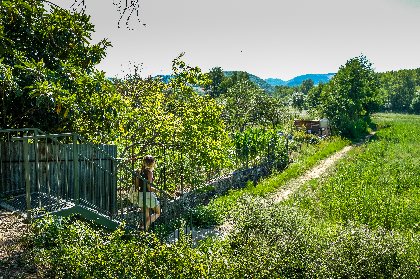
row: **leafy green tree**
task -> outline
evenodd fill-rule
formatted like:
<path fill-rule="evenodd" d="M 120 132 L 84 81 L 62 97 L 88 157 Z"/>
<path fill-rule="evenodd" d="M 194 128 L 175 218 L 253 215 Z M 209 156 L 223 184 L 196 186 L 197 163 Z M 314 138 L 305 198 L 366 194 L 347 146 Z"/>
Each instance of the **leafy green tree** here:
<path fill-rule="evenodd" d="M 255 84 L 248 80 L 243 80 L 236 83 L 231 87 L 227 91 L 223 96 L 221 100 L 224 107 L 223 114 L 223 118 L 230 132 L 238 131 L 243 131 L 246 126 L 252 125 L 254 119 L 253 117 L 255 114 L 254 110 L 261 94 L 263 94 L 262 90 L 258 88 Z"/>
<path fill-rule="evenodd" d="M 118 96 L 114 94 L 111 83 L 95 67 L 105 55 L 105 49 L 111 45 L 108 41 L 103 40 L 96 44 L 91 44 L 90 40 L 94 27 L 90 22 L 90 17 L 82 13 L 72 12 L 52 5 L 48 12 L 43 0 L 17 0 L 11 1 L 5 0 L 0 2 L 0 70 L 2 94 L 1 124 L 4 128 L 37 127 L 51 132 L 60 131 L 78 131 L 97 140 L 102 140 L 99 132 L 112 132 L 115 121 L 116 109 L 120 101 Z M 113 136 L 107 136 L 107 140 L 111 140 Z"/>
<path fill-rule="evenodd" d="M 410 106 L 415 94 L 415 89 L 416 85 L 414 72 L 406 70 L 402 70 L 395 73 L 394 80 L 390 94 L 390 107 L 392 111 L 402 112 L 406 112 L 409 110 Z"/>
<path fill-rule="evenodd" d="M 379 81 L 377 75 L 374 71 L 371 64 L 365 56 L 362 55 L 351 59 L 343 66 L 341 66 L 338 72 L 324 89 L 321 94 L 321 104 L 319 108 L 324 115 L 331 120 L 333 125 L 342 135 L 347 137 L 356 138 L 366 131 L 368 123 L 370 122 L 370 114 L 377 108 L 378 98 Z"/>
<path fill-rule="evenodd" d="M 262 92 L 257 98 L 255 106 L 253 110 L 253 114 L 252 118 L 254 123 L 259 126 L 263 126 L 265 127 L 271 126 L 273 129 L 279 125 L 283 124 L 284 118 L 285 120 L 286 110 L 284 105 L 280 99 L 270 96 Z"/>
<path fill-rule="evenodd" d="M 222 94 L 226 92 L 227 89 L 223 82 L 225 78 L 223 71 L 220 67 L 214 67 L 209 71 L 208 76 L 209 76 L 210 82 L 205 88 L 206 92 L 213 98 L 217 98 L 218 97 Z"/>
<path fill-rule="evenodd" d="M 287 86 L 276 86 L 273 94 L 271 95 L 274 97 L 282 101 L 283 105 L 288 105 L 291 103 L 291 99 L 293 94 L 295 90 L 295 88 Z"/>
<path fill-rule="evenodd" d="M 413 113 L 420 114 L 420 88 L 418 88 L 415 93 L 410 106 L 410 109 Z"/>
<path fill-rule="evenodd" d="M 194 90 L 194 86 L 204 87 L 209 83 L 208 76 L 202 73 L 198 67 L 191 67 L 182 61 L 182 55 L 173 60 L 173 71 L 171 80 L 167 84 L 156 78 L 141 78 L 138 73 L 127 76 L 124 80 L 116 81 L 116 89 L 124 98 L 128 109 L 120 115 L 118 119 L 120 135 L 118 141 L 125 151 L 125 156 L 132 152 L 134 156 L 151 153 L 161 159 L 166 155 L 162 153 L 162 146 L 171 150 L 170 156 L 166 157 L 165 163 L 168 173 L 179 174 L 174 176 L 178 177 L 183 176 L 184 186 L 189 187 L 193 185 L 198 185 L 206 179 L 208 175 L 220 170 L 228 164 L 226 149 L 231 145 L 221 116 L 222 108 L 214 99 L 207 95 L 201 96 Z M 181 185 L 173 183 L 166 186 L 171 190 Z"/>
<path fill-rule="evenodd" d="M 316 86 L 312 87 L 309 91 L 306 98 L 306 107 L 310 109 L 308 110 L 317 110 L 321 102 L 321 94 L 323 90 L 325 84 L 321 83 Z"/>
<path fill-rule="evenodd" d="M 292 103 L 291 101 L 292 106 L 296 108 L 300 111 L 301 111 L 305 108 L 306 100 L 306 95 L 302 92 L 294 92 L 292 95 Z"/>
<path fill-rule="evenodd" d="M 303 81 L 300 87 L 301 90 L 303 94 L 307 95 L 310 90 L 314 87 L 314 83 L 312 79 L 307 79 Z"/>
<path fill-rule="evenodd" d="M 413 70 L 402 70 L 385 72 L 380 74 L 380 94 L 383 101 L 383 105 L 382 110 L 388 111 L 403 112 L 413 112 L 412 104 L 416 98 L 416 91 L 418 86 L 420 86 L 420 80 L 419 75 L 420 69 L 415 69 Z"/>

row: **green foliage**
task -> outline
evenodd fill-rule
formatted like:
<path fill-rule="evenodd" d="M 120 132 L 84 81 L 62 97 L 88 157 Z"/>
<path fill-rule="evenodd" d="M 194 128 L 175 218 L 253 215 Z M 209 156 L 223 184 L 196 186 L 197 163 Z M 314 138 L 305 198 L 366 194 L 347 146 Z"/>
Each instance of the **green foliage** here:
<path fill-rule="evenodd" d="M 125 234 L 121 229 L 111 233 L 95 230 L 91 226 L 77 220 L 48 218 L 39 220 L 34 227 L 33 243 L 36 262 L 44 276 L 59 278 L 301 278 L 419 278 L 420 242 L 416 217 L 416 207 L 418 174 L 412 171 L 418 168 L 418 143 L 411 125 L 419 120 L 410 116 L 399 116 L 399 121 L 395 116 L 381 115 L 378 121 L 382 129 L 378 134 L 378 139 L 361 148 L 366 154 L 359 152 L 351 153 L 345 164 L 339 167 L 334 176 L 322 184 L 312 183 L 309 198 L 302 192 L 290 200 L 279 204 L 273 204 L 261 197 L 281 186 L 288 180 L 301 174 L 322 158 L 349 143 L 338 139 L 320 142 L 317 148 L 320 152 L 311 146 L 285 172 L 265 180 L 254 187 L 252 183 L 245 189 L 232 191 L 227 195 L 214 200 L 209 207 L 202 207 L 195 212 L 197 218 L 211 223 L 210 215 L 223 221 L 228 211 L 232 227 L 229 234 L 222 240 L 207 238 L 194 249 L 189 238 L 181 233 L 180 239 L 172 243 L 161 242 L 152 234 Z M 379 190 L 383 195 L 387 190 L 406 203 L 413 199 L 413 203 L 397 214 L 400 222 L 374 224 L 361 222 L 359 208 L 353 207 L 354 214 L 346 219 L 331 218 L 330 212 L 335 212 L 337 205 L 333 196 L 329 196 L 330 203 L 313 210 L 316 203 L 323 204 L 326 200 L 320 193 L 340 192 L 345 189 L 340 184 L 351 185 L 355 190 L 346 192 L 346 198 L 340 201 L 345 203 L 363 195 L 369 196 Z M 401 168 L 392 172 L 388 165 L 395 167 L 406 161 Z M 328 187 L 334 180 L 338 183 L 333 188 L 325 189 L 324 183 Z M 371 218 L 393 212 L 384 207 L 381 214 Z M 362 184 L 365 191 L 358 191 L 358 184 Z M 392 196 L 386 196 L 383 201 L 392 200 Z M 390 190 L 398 184 L 400 189 Z M 382 174 L 376 174 L 377 168 Z"/>
<path fill-rule="evenodd" d="M 375 111 L 378 101 L 378 94 L 379 82 L 370 62 L 363 56 L 350 59 L 344 66 L 341 66 L 338 72 L 331 80 L 328 85 L 323 88 L 319 109 L 331 122 L 334 127 L 338 130 L 341 135 L 351 138 L 358 138 L 366 132 L 367 128 L 367 124 L 370 120 L 370 114 Z"/>
<path fill-rule="evenodd" d="M 223 70 L 219 67 L 214 67 L 209 71 L 208 76 L 211 81 L 210 82 L 205 88 L 206 92 L 213 98 L 216 98 L 225 93 L 227 89 L 226 82 L 226 78 L 224 75 Z"/>
<path fill-rule="evenodd" d="M 134 156 L 141 157 L 147 154 L 153 154 L 158 160 L 158 168 L 160 163 L 165 164 L 166 172 L 173 180 L 167 182 L 167 190 L 173 191 L 180 186 L 180 179 L 182 174 L 185 188 L 190 188 L 200 184 L 211 174 L 229 166 L 227 151 L 231 144 L 221 118 L 222 108 L 212 97 L 199 95 L 192 86 L 205 86 L 209 81 L 199 68 L 186 65 L 182 60 L 182 54 L 173 61 L 173 75 L 168 85 L 157 79 L 142 79 L 136 71 L 133 75 L 127 76 L 124 80 L 116 81 L 116 89 L 126 102 L 127 106 L 118 119 L 119 130 L 120 134 L 117 140 L 118 144 L 123 147 L 123 156 L 128 157 Z M 140 167 L 141 162 L 138 160 L 136 167 Z"/>
<path fill-rule="evenodd" d="M 305 107 L 306 99 L 306 95 L 302 92 L 297 92 L 297 91 L 292 94 L 291 103 L 291 105 L 300 111 L 302 111 Z"/>
<path fill-rule="evenodd" d="M 286 166 L 288 162 L 285 162 L 287 157 L 285 139 L 280 133 L 282 131 L 272 129 L 248 128 L 245 131 L 236 133 L 233 137 L 235 148 L 235 156 L 237 160 L 248 165 L 254 165 L 252 161 L 257 160 L 261 161 L 262 158 L 270 160 L 274 163 L 279 165 Z"/>
<path fill-rule="evenodd" d="M 236 278 L 266 278 L 270 277 L 289 278 L 416 278 L 420 271 L 415 267 L 418 262 L 420 239 L 407 235 L 386 231 L 382 229 L 375 230 L 350 224 L 345 227 L 330 227 L 328 232 L 309 216 L 292 207 L 280 205 L 266 205 L 264 200 L 245 196 L 240 201 L 234 215 L 234 227 L 228 238 L 235 259 L 232 263 L 237 271 Z"/>
<path fill-rule="evenodd" d="M 205 259 L 203 254 L 191 248 L 189 238 L 181 233 L 180 238 L 176 243 L 172 244 L 163 243 L 151 234 L 146 235 L 142 233 L 136 234 L 126 234 L 123 230 L 119 229 L 111 233 L 102 232 L 94 229 L 88 224 L 79 220 L 73 221 L 67 218 L 47 217 L 34 224 L 34 236 L 33 243 L 36 263 L 46 272 L 42 276 L 53 278 L 154 278 L 158 277 L 175 278 L 201 278 L 206 275 L 208 269 L 203 266 Z"/>
<path fill-rule="evenodd" d="M 414 97 L 410 105 L 410 109 L 413 113 L 418 114 L 420 114 L 420 89 L 417 89 L 417 90 L 414 95 Z"/>
<path fill-rule="evenodd" d="M 383 99 L 383 103 L 382 110 L 397 112 L 411 112 L 418 113 L 415 105 L 418 99 L 418 88 L 420 85 L 420 77 L 418 69 L 413 70 L 403 70 L 386 72 L 380 74 L 381 88 L 380 86 L 381 94 Z"/>
<path fill-rule="evenodd" d="M 94 26 L 89 22 L 90 18 L 84 14 L 74 13 L 52 6 L 48 12 L 44 5 L 44 1 L 36 0 L 25 1 L 0 1 L 0 39 L 1 43 L 0 54 L 2 58 L 0 62 L 0 75 L 5 78 L 1 80 L 2 94 L 1 124 L 3 128 L 32 127 L 40 128 L 49 132 L 66 131 L 78 131 L 95 139 L 99 138 L 97 130 L 102 130 L 102 135 L 109 131 L 110 136 L 103 140 L 110 140 L 112 136 L 113 125 L 118 104 L 117 98 L 109 88 L 111 86 L 102 73 L 98 72 L 94 68 L 104 56 L 106 48 L 110 46 L 109 41 L 103 40 L 96 44 L 90 44 L 91 34 L 94 30 Z"/>
<path fill-rule="evenodd" d="M 303 81 L 300 87 L 303 94 L 307 95 L 312 88 L 314 87 L 314 83 L 312 79 L 307 79 Z"/>
<path fill-rule="evenodd" d="M 313 113 L 316 114 L 316 112 L 321 103 L 321 96 L 322 92 L 324 89 L 324 84 L 321 83 L 316 86 L 312 87 L 309 91 L 306 98 L 306 105 L 309 110 Z"/>
<path fill-rule="evenodd" d="M 246 81 L 241 81 L 235 84 L 227 90 L 226 94 L 223 95 L 221 102 L 224 105 L 223 118 L 228 127 L 229 131 L 233 132 L 238 130 L 243 131 L 247 125 L 248 126 L 252 124 L 253 117 L 253 110 L 258 100 L 258 95 L 264 94 L 261 89 L 257 88 L 251 81 L 245 80 Z"/>
<path fill-rule="evenodd" d="M 317 146 L 309 145 L 303 148 L 300 156 L 296 158 L 294 163 L 288 165 L 286 169 L 280 173 L 274 173 L 272 176 L 261 181 L 255 186 L 252 184 L 243 189 L 230 190 L 226 195 L 220 196 L 210 201 L 210 203 L 206 206 L 198 208 L 197 211 L 202 211 L 205 213 L 197 213 L 196 216 L 207 216 L 204 221 L 197 220 L 197 224 L 201 222 L 208 224 L 221 224 L 229 215 L 232 210 L 237 206 L 237 202 L 243 195 L 248 194 L 255 196 L 266 196 L 281 188 L 285 183 L 291 179 L 299 176 L 312 167 L 318 162 L 323 159 L 346 146 L 350 142 L 337 138 L 330 138 L 332 139 L 321 141 Z M 206 215 L 206 212 L 211 212 L 211 214 Z"/>
<path fill-rule="evenodd" d="M 237 77 L 238 81 L 235 82 L 219 100 L 224 107 L 222 115 L 228 129 L 231 134 L 237 131 L 243 132 L 248 126 L 268 126 L 275 127 L 284 121 L 284 108 L 279 99 L 269 96 L 262 90 L 258 88 L 255 84 L 244 78 Z"/>
<path fill-rule="evenodd" d="M 418 170 L 420 166 L 420 158 L 418 137 L 416 132 L 420 127 L 418 117 L 409 117 L 401 118 L 396 116 L 401 119 L 391 123 L 391 127 L 383 129 L 377 132 L 377 140 L 362 148 L 356 150 L 352 157 L 339 165 L 336 174 L 322 184 L 316 196 L 318 201 L 310 211 L 317 212 L 322 209 L 328 218 L 344 224 L 349 221 L 359 222 L 374 227 L 381 227 L 389 229 L 410 229 L 418 232 L 420 221 L 418 214 L 420 194 L 418 186 L 420 179 Z"/>
<path fill-rule="evenodd" d="M 277 205 L 266 206 L 263 211 L 260 207 L 268 205 L 264 199 L 247 196 L 242 196 L 232 213 L 235 217 L 231 233 L 222 241 L 210 238 L 200 243 L 197 248 L 192 248 L 190 239 L 181 232 L 180 238 L 175 242 L 171 243 L 160 242 L 153 234 L 125 234 L 121 229 L 109 234 L 94 230 L 88 224 L 78 221 L 72 222 L 68 219 L 54 219 L 50 217 L 41 221 L 36 226 L 34 246 L 35 261 L 45 277 L 64 278 L 269 278 L 273 277 L 286 278 L 365 278 L 369 277 L 388 278 L 416 278 L 419 274 L 418 263 L 420 239 L 395 232 L 389 232 L 382 229 L 372 230 L 366 227 L 359 227 L 352 224 L 346 227 L 338 227 L 326 232 L 310 217 L 292 207 Z"/>

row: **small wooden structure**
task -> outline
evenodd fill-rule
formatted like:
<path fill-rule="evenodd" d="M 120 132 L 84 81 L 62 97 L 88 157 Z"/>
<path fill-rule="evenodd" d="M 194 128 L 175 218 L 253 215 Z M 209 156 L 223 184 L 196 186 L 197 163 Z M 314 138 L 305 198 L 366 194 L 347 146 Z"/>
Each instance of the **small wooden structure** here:
<path fill-rule="evenodd" d="M 330 129 L 329 120 L 324 118 L 325 119 L 315 120 L 306 120 L 298 119 L 294 120 L 294 125 L 296 129 L 301 130 L 305 130 L 307 133 L 316 135 L 321 136 L 329 136 L 331 133 Z"/>

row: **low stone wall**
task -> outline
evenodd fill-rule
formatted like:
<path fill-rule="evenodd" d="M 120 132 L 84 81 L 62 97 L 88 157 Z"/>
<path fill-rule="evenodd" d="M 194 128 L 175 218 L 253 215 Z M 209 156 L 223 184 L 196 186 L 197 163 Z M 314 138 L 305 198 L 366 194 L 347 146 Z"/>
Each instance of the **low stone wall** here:
<path fill-rule="evenodd" d="M 275 167 L 273 163 L 266 163 L 253 167 L 235 171 L 229 174 L 214 180 L 197 189 L 184 194 L 175 200 L 167 201 L 165 199 L 161 199 L 162 213 L 160 220 L 162 222 L 167 222 L 174 219 L 174 216 L 180 217 L 191 212 L 192 209 L 200 205 L 206 205 L 215 197 L 226 194 L 230 190 L 244 188 L 251 181 L 255 186 L 259 180 L 271 174 L 273 169 L 282 169 L 286 165 L 282 165 Z"/>

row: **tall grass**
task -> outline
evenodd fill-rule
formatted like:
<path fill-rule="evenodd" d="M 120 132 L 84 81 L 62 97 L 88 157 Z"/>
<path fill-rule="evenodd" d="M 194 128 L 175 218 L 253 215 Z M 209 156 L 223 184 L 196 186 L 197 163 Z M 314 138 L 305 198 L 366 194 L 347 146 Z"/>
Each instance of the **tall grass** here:
<path fill-rule="evenodd" d="M 246 188 L 233 190 L 229 191 L 226 195 L 215 198 L 207 206 L 199 207 L 196 211 L 197 223 L 206 225 L 219 224 L 223 222 L 231 210 L 234 209 L 239 198 L 245 195 L 253 195 L 259 197 L 264 197 L 282 188 L 285 184 L 288 181 L 299 176 L 323 159 L 340 150 L 351 142 L 334 136 L 328 140 L 322 141 L 318 144 L 314 145 L 309 144 L 305 144 L 294 159 L 294 162 L 289 165 L 285 170 L 280 173 L 276 173 L 269 177 L 260 181 L 255 187 L 251 182 Z"/>
<path fill-rule="evenodd" d="M 337 167 L 335 172 L 328 180 L 313 182 L 311 186 L 315 192 L 310 195 L 300 194 L 288 203 L 298 203 L 300 207 L 310 211 L 313 215 L 341 224 L 352 222 L 367 225 L 372 228 L 381 227 L 390 230 L 411 230 L 417 233 L 420 231 L 420 117 L 403 115 L 378 115 L 374 118 L 380 128 L 373 141 L 358 148 L 349 153 L 347 159 L 342 161 Z"/>

